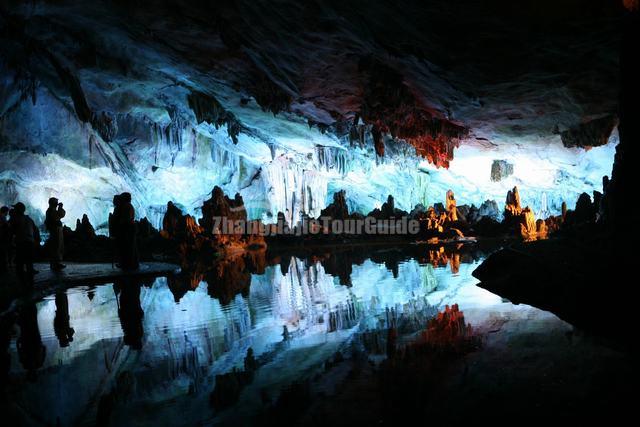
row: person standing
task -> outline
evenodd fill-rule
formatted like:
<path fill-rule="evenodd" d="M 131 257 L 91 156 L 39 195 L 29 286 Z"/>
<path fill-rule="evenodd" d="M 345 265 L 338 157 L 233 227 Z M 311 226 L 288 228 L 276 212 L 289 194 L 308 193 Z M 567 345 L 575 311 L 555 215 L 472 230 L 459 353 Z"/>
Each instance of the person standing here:
<path fill-rule="evenodd" d="M 64 251 L 64 242 L 63 229 L 61 219 L 65 217 L 66 212 L 63 208 L 63 204 L 59 202 L 57 198 L 51 197 L 48 202 L 49 206 L 46 212 L 45 225 L 49 233 L 48 247 L 49 251 L 50 268 L 55 271 L 59 271 L 67 267 L 61 263 Z"/>
<path fill-rule="evenodd" d="M 10 215 L 10 230 L 15 243 L 15 261 L 16 273 L 19 278 L 28 280 L 37 272 L 34 268 L 33 264 L 36 248 L 40 242 L 40 234 L 38 229 L 33 221 L 29 216 L 25 214 L 26 208 L 23 203 L 19 202 L 14 205 Z"/>
<path fill-rule="evenodd" d="M 3 205 L 0 209 L 0 273 L 4 273 L 8 271 L 9 255 L 10 243 L 11 245 L 10 236 L 10 229 L 8 219 L 9 207 Z"/>
<path fill-rule="evenodd" d="M 139 268 L 139 260 L 137 246 L 137 233 L 135 219 L 135 211 L 132 205 L 131 194 L 127 192 L 120 195 L 117 209 L 114 209 L 114 219 L 116 231 L 116 239 L 120 260 L 119 267 L 125 270 L 134 270 Z"/>

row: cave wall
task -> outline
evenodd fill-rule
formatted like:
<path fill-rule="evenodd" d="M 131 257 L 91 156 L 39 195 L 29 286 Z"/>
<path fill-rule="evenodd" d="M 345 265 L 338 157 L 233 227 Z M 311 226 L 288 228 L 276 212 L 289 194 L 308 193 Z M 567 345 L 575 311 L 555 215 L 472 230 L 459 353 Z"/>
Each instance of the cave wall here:
<path fill-rule="evenodd" d="M 576 10 L 572 1 L 555 3 L 544 16 L 532 6 L 515 9 L 501 0 L 488 1 L 485 10 L 472 2 L 405 2 L 401 5 L 367 4 L 338 2 L 272 5 L 268 2 L 153 2 L 149 3 L 45 1 L 25 3 L 2 0 L 0 13 L 0 204 L 24 200 L 31 214 L 40 219 L 51 194 L 66 202 L 69 225 L 86 212 L 94 225 L 104 225 L 114 192 L 131 191 L 139 216 L 147 216 L 157 225 L 167 201 L 172 200 L 194 215 L 215 184 L 230 194 L 242 193 L 251 217 L 270 221 L 280 210 L 293 220 L 303 212 L 316 216 L 335 192 L 345 188 L 351 210 L 366 212 L 378 206 L 392 193 L 400 209 L 442 201 L 447 188 L 453 189 L 460 204 L 503 199 L 507 189 L 518 184 L 524 199 L 538 213 L 557 213 L 562 200 L 572 205 L 580 192 L 601 191 L 601 176 L 609 173 L 616 132 L 606 136 L 616 112 L 618 20 L 611 7 L 597 0 Z M 491 163 L 499 159 L 513 163 L 515 173 L 499 181 L 490 180 Z M 449 31 L 447 22 L 457 22 L 456 31 Z M 591 126 L 604 118 L 607 126 Z"/>

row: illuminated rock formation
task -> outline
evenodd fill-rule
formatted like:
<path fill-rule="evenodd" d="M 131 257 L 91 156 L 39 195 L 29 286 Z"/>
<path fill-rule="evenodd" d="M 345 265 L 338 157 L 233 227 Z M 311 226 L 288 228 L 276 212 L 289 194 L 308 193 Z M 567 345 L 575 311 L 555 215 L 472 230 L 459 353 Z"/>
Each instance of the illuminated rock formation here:
<path fill-rule="evenodd" d="M 163 226 L 160 235 L 166 239 L 176 243 L 178 253 L 184 267 L 194 271 L 204 271 L 200 266 L 204 259 L 217 253 L 235 256 L 249 250 L 265 247 L 264 237 L 256 232 L 260 230 L 259 226 L 251 227 L 252 222 L 246 220 L 247 216 L 242 197 L 237 194 L 234 200 L 226 196 L 220 187 L 215 186 L 212 192 L 212 197 L 204 202 L 202 208 L 203 216 L 198 223 L 191 215 L 186 215 L 172 202 L 168 202 L 166 211 L 162 221 Z"/>
<path fill-rule="evenodd" d="M 491 167 L 491 181 L 497 182 L 502 180 L 513 174 L 513 165 L 505 160 L 493 160 Z"/>
<path fill-rule="evenodd" d="M 539 220 L 536 220 L 536 230 L 537 236 L 542 237 L 546 237 L 548 233 L 548 231 L 550 227 L 547 226 L 547 224 L 546 220 L 541 219 L 537 219 Z"/>
<path fill-rule="evenodd" d="M 522 211 L 519 193 L 517 187 L 514 187 L 512 190 L 508 191 L 506 198 L 505 205 L 505 214 L 504 212 L 505 217 L 515 217 L 520 215 Z"/>
<path fill-rule="evenodd" d="M 508 191 L 506 199 L 503 224 L 506 228 L 507 232 L 515 232 L 521 236 L 524 240 L 529 241 L 546 238 L 549 233 L 558 231 L 560 219 L 552 216 L 545 219 L 536 219 L 533 210 L 527 206 L 522 208 L 518 188 L 514 187 L 512 190 Z"/>
<path fill-rule="evenodd" d="M 536 224 L 535 214 L 527 207 L 522 209 L 520 215 L 520 233 L 523 238 L 527 240 L 534 239 L 537 237 L 537 232 L 538 228 Z"/>
<path fill-rule="evenodd" d="M 456 206 L 456 202 L 453 191 L 449 189 L 446 194 L 446 204 L 445 208 L 447 213 L 448 220 L 453 222 L 458 220 L 457 210 Z"/>
<path fill-rule="evenodd" d="M 373 137 L 375 142 L 376 152 L 379 156 L 384 156 L 385 152 L 383 135 L 388 134 L 395 138 L 403 139 L 413 145 L 417 154 L 427 159 L 438 167 L 448 167 L 449 163 L 453 158 L 453 152 L 467 132 L 464 127 L 446 119 L 429 107 L 415 94 L 415 90 L 410 87 L 403 79 L 401 74 L 390 66 L 372 58 L 368 58 L 360 62 L 359 66 L 367 79 L 363 96 L 362 111 L 361 115 L 365 122 L 373 124 Z"/>
<path fill-rule="evenodd" d="M 220 219 L 225 218 L 231 220 L 247 221 L 247 214 L 242 197 L 238 192 L 233 200 L 227 197 L 219 186 L 215 186 L 212 192 L 212 197 L 204 202 L 202 206 L 202 213 L 203 217 L 198 222 L 203 228 L 204 233 L 212 235 L 222 234 L 221 224 Z"/>

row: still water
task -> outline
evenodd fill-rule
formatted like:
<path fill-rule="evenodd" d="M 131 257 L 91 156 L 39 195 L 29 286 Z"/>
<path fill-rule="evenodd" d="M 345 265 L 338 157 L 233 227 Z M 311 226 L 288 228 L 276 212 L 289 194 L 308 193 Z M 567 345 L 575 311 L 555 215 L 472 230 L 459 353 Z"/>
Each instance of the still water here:
<path fill-rule="evenodd" d="M 375 332 L 397 327 L 400 338 L 408 341 L 445 307 L 457 304 L 466 322 L 479 334 L 498 337 L 505 333 L 512 337 L 537 331 L 567 333 L 573 328 L 550 313 L 525 305 L 515 305 L 481 288 L 470 274 L 483 259 L 453 259 L 431 263 L 409 257 L 388 265 L 384 253 L 349 265 L 348 281 L 328 273 L 321 262 L 290 257 L 280 265 L 268 266 L 262 275 L 246 273 L 232 279 L 225 291 L 211 289 L 215 284 L 197 280 L 180 292 L 168 278 L 158 278 L 145 283 L 122 282 L 94 287 L 76 287 L 49 296 L 31 306 L 25 305 L 8 331 L 8 383 L 11 410 L 21 423 L 35 425 L 94 425 L 97 419 L 108 419 L 110 425 L 193 425 L 223 423 L 249 418 L 276 399 L 281 390 L 294 382 L 322 375 L 325 362 Z M 251 365 L 251 379 L 234 381 L 233 391 L 216 398 L 211 395 L 224 374 L 243 371 Z M 377 348 L 369 338 L 366 350 L 372 363 L 385 357 L 384 344 Z"/>

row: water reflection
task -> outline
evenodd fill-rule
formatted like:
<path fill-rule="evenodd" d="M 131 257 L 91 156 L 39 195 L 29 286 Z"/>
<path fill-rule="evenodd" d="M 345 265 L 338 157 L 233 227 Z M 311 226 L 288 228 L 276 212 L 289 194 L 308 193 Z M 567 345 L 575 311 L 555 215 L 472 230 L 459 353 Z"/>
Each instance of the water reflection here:
<path fill-rule="evenodd" d="M 58 291 L 55 295 L 55 302 L 56 308 L 54 320 L 54 330 L 59 342 L 60 347 L 67 347 L 72 342 L 75 331 L 70 325 L 69 307 L 67 295 L 65 291 Z"/>
<path fill-rule="evenodd" d="M 102 424 L 118 425 L 170 423 L 182 425 L 220 421 L 239 414 L 248 416 L 264 405 L 276 401 L 282 388 L 323 370 L 324 364 L 345 346 L 357 341 L 369 355 L 383 357 L 394 352 L 398 343 L 419 332 L 448 305 L 458 304 L 473 327 L 492 324 L 501 314 L 532 316 L 531 307 L 516 307 L 475 286 L 470 274 L 484 254 L 449 247 L 430 251 L 420 247 L 331 250 L 292 254 L 259 253 L 227 259 L 176 277 L 159 278 L 148 284 L 125 278 L 111 285 L 61 291 L 36 304 L 24 304 L 17 315 L 18 332 L 9 348 L 10 360 L 20 360 L 20 365 L 4 361 L 11 383 L 13 404 L 43 423 L 66 425 L 95 422 L 98 413 Z M 554 317 L 537 311 L 534 315 Z"/>
<path fill-rule="evenodd" d="M 37 371 L 44 363 L 47 348 L 43 345 L 37 319 L 37 309 L 35 303 L 28 302 L 20 308 L 18 316 L 18 324 L 21 331 L 16 343 L 17 350 L 20 362 L 27 374 L 27 378 L 31 380 L 35 380 Z"/>
<path fill-rule="evenodd" d="M 142 321 L 144 312 L 141 306 L 140 295 L 142 285 L 132 278 L 125 278 L 116 281 L 113 285 L 114 294 L 118 303 L 118 316 L 121 323 L 123 334 L 123 341 L 125 345 L 129 346 L 133 349 L 138 350 L 142 349 L 143 327 Z"/>

